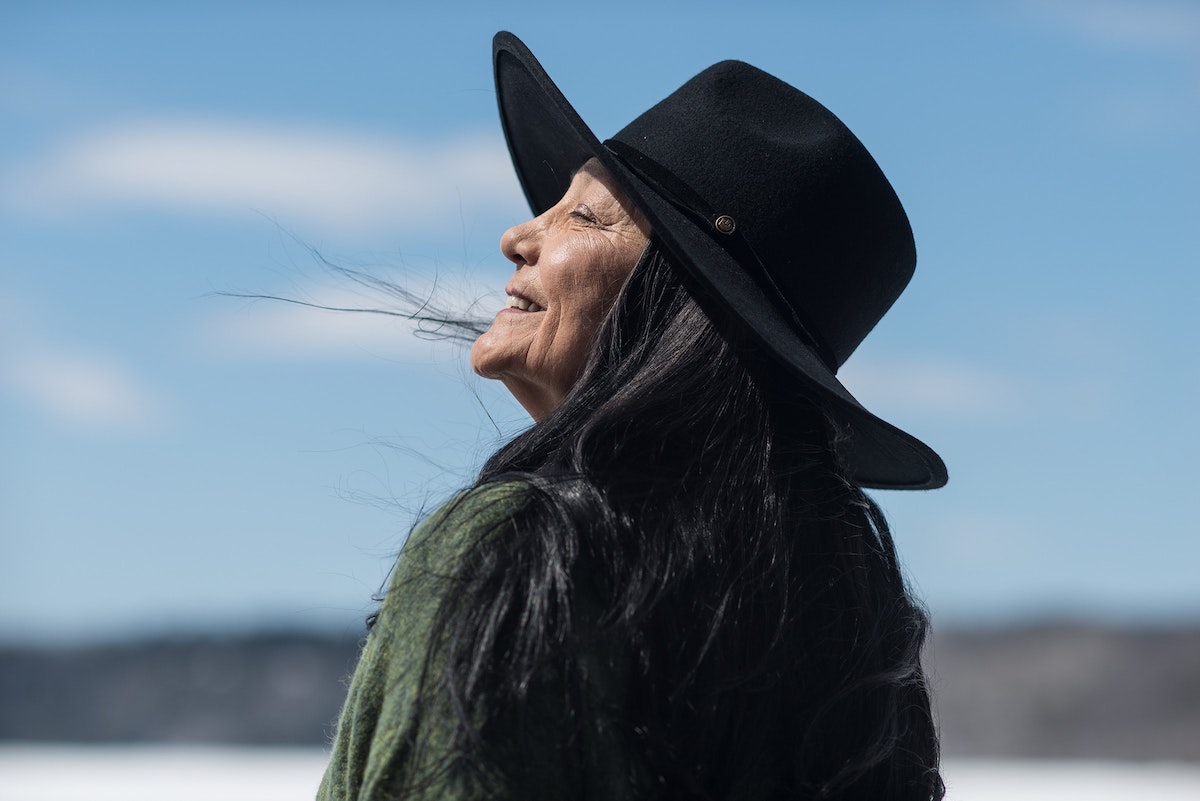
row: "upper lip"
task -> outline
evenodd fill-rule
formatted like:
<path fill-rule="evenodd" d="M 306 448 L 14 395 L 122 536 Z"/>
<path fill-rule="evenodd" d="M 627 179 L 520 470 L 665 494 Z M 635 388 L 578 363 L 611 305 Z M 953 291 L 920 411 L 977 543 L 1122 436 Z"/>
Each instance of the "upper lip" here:
<path fill-rule="evenodd" d="M 528 303 L 534 304 L 543 309 L 545 308 L 545 304 L 541 303 L 515 287 L 510 285 L 505 287 L 505 292 L 508 297 L 514 297 L 522 300 Z"/>

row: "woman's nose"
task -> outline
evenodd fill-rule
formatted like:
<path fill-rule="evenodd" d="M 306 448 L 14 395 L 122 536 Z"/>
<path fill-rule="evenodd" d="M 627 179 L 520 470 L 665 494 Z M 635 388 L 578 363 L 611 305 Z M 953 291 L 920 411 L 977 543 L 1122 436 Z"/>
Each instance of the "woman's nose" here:
<path fill-rule="evenodd" d="M 536 220 L 530 220 L 524 223 L 509 228 L 502 236 L 500 242 L 500 248 L 503 254 L 518 267 L 533 263 L 537 260 L 538 238 L 534 229 Z"/>

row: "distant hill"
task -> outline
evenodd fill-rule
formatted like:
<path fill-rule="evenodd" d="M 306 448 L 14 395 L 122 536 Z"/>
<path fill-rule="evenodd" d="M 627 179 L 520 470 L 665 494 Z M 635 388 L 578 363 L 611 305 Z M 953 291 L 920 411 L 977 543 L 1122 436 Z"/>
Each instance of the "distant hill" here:
<path fill-rule="evenodd" d="M 299 634 L 266 634 L 228 638 L 198 637 L 66 648 L 0 647 L 0 740 L 99 742 L 149 742 L 319 744 L 327 741 L 346 690 L 346 681 L 357 659 L 358 645 L 351 639 Z"/>
<path fill-rule="evenodd" d="M 195 637 L 67 648 L 0 646 L 0 740 L 23 741 L 319 744 L 328 741 L 359 646 L 353 639 L 278 633 L 227 638 Z M 1045 625 L 1003 629 L 938 631 L 928 656 L 946 753 L 954 756 L 1170 759 L 1200 762 L 1200 626 L 1149 630 Z"/>
<path fill-rule="evenodd" d="M 960 756 L 1006 756 L 1200 760 L 1200 627 L 1129 629 L 1046 625 L 1030 627 L 988 630 L 950 630 L 936 633 L 928 657 L 946 754 Z"/>

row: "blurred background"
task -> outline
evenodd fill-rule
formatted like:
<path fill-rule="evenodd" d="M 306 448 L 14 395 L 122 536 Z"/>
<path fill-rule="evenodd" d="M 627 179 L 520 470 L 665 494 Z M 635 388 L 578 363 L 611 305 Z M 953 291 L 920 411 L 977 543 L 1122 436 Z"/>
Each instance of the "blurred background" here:
<path fill-rule="evenodd" d="M 501 28 L 521 35 L 593 129 L 604 138 L 711 62 L 738 57 L 776 74 L 830 106 L 871 149 L 906 205 L 917 237 L 919 265 L 911 287 L 841 373 L 866 406 L 932 444 L 950 465 L 950 486 L 934 493 L 879 493 L 910 575 L 938 632 L 930 657 L 950 756 L 1200 760 L 1200 532 L 1189 505 L 1198 494 L 1200 236 L 1200 5 L 1162 0 L 1015 0 L 974 3 L 492 3 L 91 3 L 7 1 L 0 8 L 0 741 L 23 742 L 323 743 L 368 613 L 413 520 L 468 480 L 491 449 L 529 423 L 501 388 L 471 376 L 462 347 L 417 336 L 403 320 L 230 295 L 272 295 L 324 306 L 386 309 L 389 300 L 327 266 L 364 271 L 490 318 L 509 270 L 496 247 L 500 232 L 527 215 L 496 119 L 489 40 Z"/>

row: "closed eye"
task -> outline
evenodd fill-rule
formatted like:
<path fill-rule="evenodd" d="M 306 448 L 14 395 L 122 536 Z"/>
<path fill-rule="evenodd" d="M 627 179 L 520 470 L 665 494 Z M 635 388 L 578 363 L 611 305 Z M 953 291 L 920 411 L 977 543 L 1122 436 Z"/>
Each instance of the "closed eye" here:
<path fill-rule="evenodd" d="M 571 216 L 584 221 L 590 224 L 595 225 L 599 224 L 599 220 L 589 207 L 581 203 L 571 211 Z"/>

